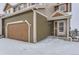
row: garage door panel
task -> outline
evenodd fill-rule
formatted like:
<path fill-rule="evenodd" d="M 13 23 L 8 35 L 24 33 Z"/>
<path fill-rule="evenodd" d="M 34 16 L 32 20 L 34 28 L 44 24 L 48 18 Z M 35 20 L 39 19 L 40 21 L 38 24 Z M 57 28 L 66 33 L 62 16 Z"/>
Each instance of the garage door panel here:
<path fill-rule="evenodd" d="M 25 23 L 19 23 L 8 25 L 8 38 L 17 39 L 17 40 L 28 41 L 28 27 L 27 23 L 23 22 Z"/>
<path fill-rule="evenodd" d="M 9 38 L 13 38 L 13 40 L 15 36 L 16 38 L 16 29 L 14 25 L 9 25 L 8 28 L 8 36 Z"/>
<path fill-rule="evenodd" d="M 25 24 L 18 24 L 17 27 L 17 29 L 20 29 L 17 31 L 17 35 L 18 39 L 19 39 L 23 40 L 28 39 L 28 26 Z"/>

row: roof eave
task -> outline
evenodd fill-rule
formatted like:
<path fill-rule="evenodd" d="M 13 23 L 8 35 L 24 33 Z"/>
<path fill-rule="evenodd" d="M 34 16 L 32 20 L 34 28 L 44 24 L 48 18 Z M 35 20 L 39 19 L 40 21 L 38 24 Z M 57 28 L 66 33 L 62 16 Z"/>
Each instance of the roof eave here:
<path fill-rule="evenodd" d="M 19 11 L 18 11 L 7 16 L 2 17 L 2 19 L 6 18 L 17 15 L 18 14 L 30 11 L 31 10 L 38 9 L 33 7 L 31 8 L 27 8 L 23 10 Z"/>

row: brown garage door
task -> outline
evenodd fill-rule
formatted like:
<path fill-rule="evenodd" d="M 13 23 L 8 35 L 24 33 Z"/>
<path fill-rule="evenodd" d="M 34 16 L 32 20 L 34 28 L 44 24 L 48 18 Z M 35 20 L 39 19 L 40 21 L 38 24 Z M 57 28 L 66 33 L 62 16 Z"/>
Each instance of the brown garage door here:
<path fill-rule="evenodd" d="M 8 34 L 7 32 L 8 35 L 8 38 L 17 39 L 17 40 L 28 41 L 28 25 L 24 22 L 25 23 L 21 23 L 9 24 L 7 30 L 8 30 Z"/>

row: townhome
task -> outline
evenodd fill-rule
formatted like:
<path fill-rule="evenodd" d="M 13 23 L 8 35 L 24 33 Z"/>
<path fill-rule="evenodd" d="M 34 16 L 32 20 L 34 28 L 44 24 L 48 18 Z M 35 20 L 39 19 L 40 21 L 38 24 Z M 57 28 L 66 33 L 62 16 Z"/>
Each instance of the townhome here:
<path fill-rule="evenodd" d="M 10 5 L 12 4 L 6 3 L 4 9 L 5 15 L 2 19 L 2 23 L 3 27 L 2 28 L 2 33 L 5 37 L 9 38 L 14 39 L 25 41 L 32 42 L 37 42 L 51 35 L 51 36 L 62 37 L 69 37 L 70 26 L 71 12 L 71 3 L 19 3 L 15 5 Z"/>

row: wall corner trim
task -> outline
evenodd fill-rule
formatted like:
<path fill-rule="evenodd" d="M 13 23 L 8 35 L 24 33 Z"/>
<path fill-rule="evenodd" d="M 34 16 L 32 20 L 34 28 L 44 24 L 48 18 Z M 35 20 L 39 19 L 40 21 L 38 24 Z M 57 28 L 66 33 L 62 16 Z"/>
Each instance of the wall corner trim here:
<path fill-rule="evenodd" d="M 36 23 L 36 10 L 33 10 L 33 42 L 36 43 L 37 41 L 37 34 Z"/>

